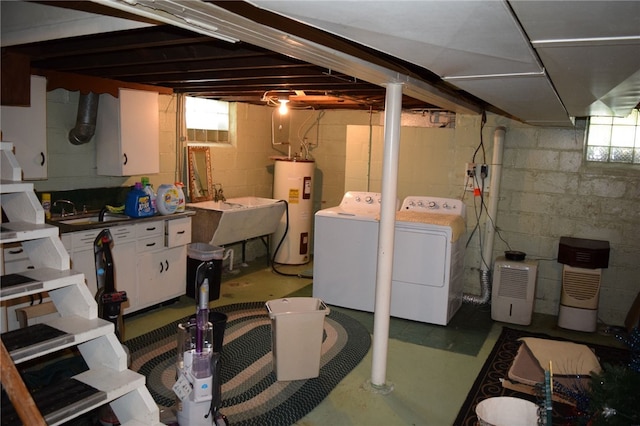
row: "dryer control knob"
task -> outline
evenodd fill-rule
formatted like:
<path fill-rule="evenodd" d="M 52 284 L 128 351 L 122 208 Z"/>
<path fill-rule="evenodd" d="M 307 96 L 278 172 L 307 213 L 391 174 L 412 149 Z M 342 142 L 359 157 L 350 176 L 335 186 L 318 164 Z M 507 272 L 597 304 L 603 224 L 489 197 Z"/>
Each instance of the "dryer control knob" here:
<path fill-rule="evenodd" d="M 367 196 L 365 199 L 365 202 L 368 204 L 372 204 L 373 202 L 373 198 L 371 196 Z"/>
<path fill-rule="evenodd" d="M 431 200 L 428 204 L 429 208 L 437 208 L 437 206 L 436 202 L 432 201 Z"/>

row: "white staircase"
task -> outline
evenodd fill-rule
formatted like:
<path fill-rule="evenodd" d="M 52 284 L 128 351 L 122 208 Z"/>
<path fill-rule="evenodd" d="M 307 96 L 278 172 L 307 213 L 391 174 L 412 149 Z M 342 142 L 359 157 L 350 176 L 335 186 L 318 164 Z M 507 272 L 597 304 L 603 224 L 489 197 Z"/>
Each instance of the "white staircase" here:
<path fill-rule="evenodd" d="M 45 223 L 43 210 L 33 190 L 33 184 L 21 181 L 21 170 L 13 153 L 13 144 L 1 141 L 1 208 L 9 221 L 2 224 L 0 239 L 1 244 L 20 242 L 35 268 L 18 274 L 9 274 L 1 277 L 0 301 L 46 292 L 61 316 L 45 325 L 39 324 L 23 329 L 2 334 L 2 341 L 15 365 L 76 346 L 89 369 L 49 392 L 49 399 L 66 399 L 64 404 L 53 404 L 53 408 L 39 401 L 39 397 L 46 398 L 47 390 L 34 392 L 32 396 L 47 425 L 61 424 L 108 403 L 122 425 L 159 425 L 159 410 L 145 385 L 145 377 L 127 368 L 127 354 L 114 334 L 114 324 L 98 317 L 98 306 L 84 282 L 84 275 L 71 270 L 69 257 L 59 237 L 58 228 Z M 3 386 L 13 401 L 10 390 L 14 388 L 3 373 Z M 79 400 L 65 402 L 70 393 L 77 393 Z M 26 339 L 17 332 L 30 333 Z"/>

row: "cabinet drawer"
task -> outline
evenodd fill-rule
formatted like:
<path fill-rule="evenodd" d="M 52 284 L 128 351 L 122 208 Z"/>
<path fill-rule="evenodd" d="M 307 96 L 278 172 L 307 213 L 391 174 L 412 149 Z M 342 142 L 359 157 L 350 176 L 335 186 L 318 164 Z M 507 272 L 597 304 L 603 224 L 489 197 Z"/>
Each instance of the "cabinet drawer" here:
<path fill-rule="evenodd" d="M 4 262 L 18 261 L 21 260 L 28 259 L 28 256 L 20 244 L 11 247 L 7 247 L 3 249 Z"/>
<path fill-rule="evenodd" d="M 136 235 L 138 239 L 141 239 L 154 236 L 164 236 L 164 223 L 163 219 L 158 221 L 153 221 L 136 224 Z"/>
<path fill-rule="evenodd" d="M 72 235 L 72 248 L 74 251 L 83 249 L 93 247 L 95 240 L 97 236 L 101 230 L 97 229 L 92 230 L 75 232 Z"/>
<path fill-rule="evenodd" d="M 139 239 L 138 238 L 136 248 L 138 252 L 144 252 L 158 250 L 164 248 L 164 235 L 160 235 L 149 238 Z"/>
<path fill-rule="evenodd" d="M 109 229 L 115 244 L 122 243 L 130 241 L 134 241 L 136 238 L 136 230 L 134 226 L 129 225 L 127 226 L 122 226 L 110 228 Z"/>
<path fill-rule="evenodd" d="M 189 244 L 191 241 L 191 218 L 186 218 L 176 219 L 167 221 L 166 232 L 166 239 L 165 243 L 166 247 L 175 247 Z"/>

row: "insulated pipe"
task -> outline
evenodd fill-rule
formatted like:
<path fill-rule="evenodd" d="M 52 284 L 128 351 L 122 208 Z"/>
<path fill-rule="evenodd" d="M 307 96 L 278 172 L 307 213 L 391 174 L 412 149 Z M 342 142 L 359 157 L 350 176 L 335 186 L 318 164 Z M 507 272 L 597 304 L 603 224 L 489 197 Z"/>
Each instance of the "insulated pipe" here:
<path fill-rule="evenodd" d="M 380 218 L 376 283 L 376 292 L 374 314 L 371 385 L 374 390 L 386 393 L 391 391 L 393 387 L 386 384 L 386 375 L 390 314 L 392 274 L 394 243 L 399 154 L 402 100 L 402 84 L 392 83 L 386 86 L 384 153 L 383 157 L 381 214 Z"/>
<path fill-rule="evenodd" d="M 72 144 L 77 145 L 88 143 L 94 135 L 96 127 L 98 105 L 99 101 L 99 94 L 90 92 L 87 94 L 80 94 L 78 105 L 76 124 L 74 128 L 69 131 L 68 138 Z"/>
<path fill-rule="evenodd" d="M 491 295 L 491 277 L 490 273 L 496 224 L 502 166 L 505 135 L 506 131 L 505 127 L 499 126 L 494 132 L 493 156 L 490 173 L 491 175 L 490 182 L 491 194 L 487 211 L 488 218 L 486 224 L 485 230 L 484 245 L 481 255 L 480 282 L 481 286 L 481 293 L 479 296 L 467 294 L 463 294 L 463 302 L 468 303 L 481 304 L 485 304 L 489 302 Z"/>

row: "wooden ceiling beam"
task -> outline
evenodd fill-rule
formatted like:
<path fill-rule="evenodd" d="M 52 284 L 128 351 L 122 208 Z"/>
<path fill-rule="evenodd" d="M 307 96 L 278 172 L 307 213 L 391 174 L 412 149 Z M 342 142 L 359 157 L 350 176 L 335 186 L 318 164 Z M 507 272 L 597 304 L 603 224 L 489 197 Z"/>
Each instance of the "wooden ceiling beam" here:
<path fill-rule="evenodd" d="M 120 81 L 98 77 L 47 70 L 34 70 L 34 74 L 45 76 L 47 79 L 47 91 L 51 91 L 60 88 L 71 91 L 79 91 L 84 94 L 92 92 L 100 94 L 104 93 L 108 93 L 117 98 L 119 95 L 119 88 L 126 88 L 149 91 L 170 95 L 174 93 L 172 89 L 164 87 Z"/>

